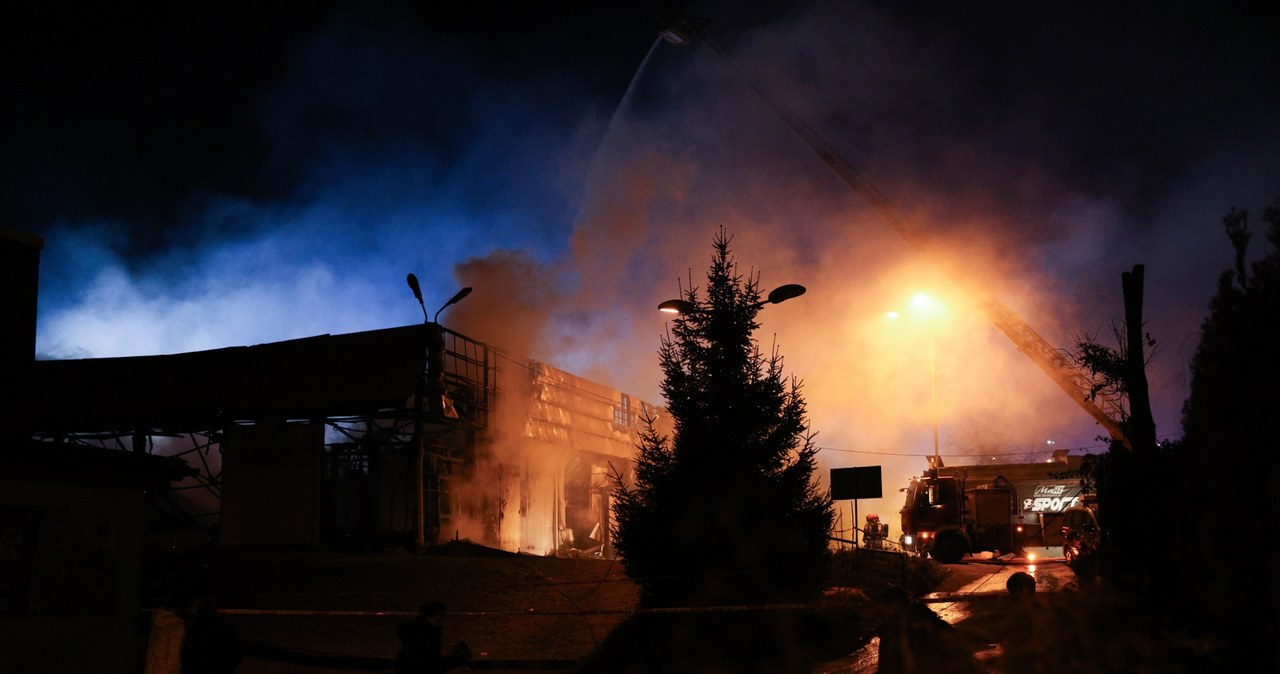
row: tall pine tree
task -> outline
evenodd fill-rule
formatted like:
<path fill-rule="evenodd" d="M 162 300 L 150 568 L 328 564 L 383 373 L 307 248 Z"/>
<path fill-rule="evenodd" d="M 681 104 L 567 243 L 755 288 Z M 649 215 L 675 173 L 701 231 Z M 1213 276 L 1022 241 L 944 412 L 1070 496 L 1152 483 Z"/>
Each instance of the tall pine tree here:
<path fill-rule="evenodd" d="M 741 276 L 730 253 L 730 238 L 722 228 L 714 240 L 714 253 L 708 274 L 705 299 L 692 287 L 682 293 L 693 308 L 676 319 L 658 349 L 664 376 L 662 390 L 675 424 L 672 437 L 660 435 L 649 422 L 642 436 L 631 484 L 616 475 L 614 491 L 616 514 L 614 543 L 629 573 L 642 588 L 642 603 L 647 606 L 751 603 L 808 598 L 819 592 L 829 557 L 828 536 L 834 515 L 830 497 L 816 485 L 814 436 L 809 431 L 801 382 L 783 374 L 782 358 L 776 348 L 766 356 L 753 337 L 762 305 L 758 275 Z"/>
<path fill-rule="evenodd" d="M 1181 503 L 1176 560 L 1182 568 L 1182 586 L 1193 590 L 1181 609 L 1218 628 L 1226 640 L 1228 660 L 1221 670 L 1266 669 L 1280 672 L 1280 646 L 1277 641 L 1280 591 L 1275 562 L 1280 550 L 1274 531 L 1280 518 L 1280 361 L 1280 202 L 1279 198 L 1262 211 L 1268 250 L 1248 263 L 1248 211 L 1232 209 L 1222 220 L 1236 253 L 1234 267 L 1222 273 L 1201 330 L 1200 342 L 1191 364 L 1191 392 L 1182 409 L 1184 436 L 1177 465 L 1182 477 L 1168 482 L 1195 495 Z"/>

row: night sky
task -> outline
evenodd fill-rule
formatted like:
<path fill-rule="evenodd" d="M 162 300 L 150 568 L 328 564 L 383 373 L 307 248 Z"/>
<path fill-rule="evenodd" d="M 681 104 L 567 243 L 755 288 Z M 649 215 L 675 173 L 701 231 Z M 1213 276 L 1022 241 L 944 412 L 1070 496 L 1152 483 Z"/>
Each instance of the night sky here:
<path fill-rule="evenodd" d="M 1280 25 L 1264 3 L 919 3 L 743 3 L 568 3 L 512 10 L 507 3 L 279 2 L 268 10 L 103 4 L 9 9 L 4 24 L 3 226 L 44 237 L 37 349 L 43 359 L 177 352 L 404 325 L 423 319 L 403 277 L 418 274 L 430 313 L 463 285 L 476 291 L 440 316 L 446 325 L 516 354 L 526 354 L 659 403 L 656 348 L 664 320 L 653 308 L 705 272 L 716 228 L 727 226 L 743 273 L 759 273 L 762 287 L 801 282 L 810 292 L 761 313 L 763 349 L 776 344 L 804 384 L 825 467 L 884 463 L 889 492 L 931 449 L 929 389 L 937 385 L 944 456 L 1091 447 L 1102 431 L 983 318 L 760 101 L 740 75 L 784 102 L 927 232 L 949 264 L 972 276 L 1059 348 L 1083 332 L 1106 339 L 1122 313 L 1120 273 L 1145 264 L 1147 330 L 1159 343 L 1150 370 L 1159 436 L 1177 437 L 1190 360 L 1216 279 L 1234 260 L 1219 221 L 1231 206 L 1259 212 L 1280 194 L 1280 125 L 1276 115 Z M 733 55 L 728 65 L 704 45 L 674 46 L 656 39 L 673 12 L 698 19 Z M 927 328 L 882 321 L 919 290 L 936 294 L 948 309 Z M 929 379 L 925 334 L 934 337 L 938 370 Z"/>

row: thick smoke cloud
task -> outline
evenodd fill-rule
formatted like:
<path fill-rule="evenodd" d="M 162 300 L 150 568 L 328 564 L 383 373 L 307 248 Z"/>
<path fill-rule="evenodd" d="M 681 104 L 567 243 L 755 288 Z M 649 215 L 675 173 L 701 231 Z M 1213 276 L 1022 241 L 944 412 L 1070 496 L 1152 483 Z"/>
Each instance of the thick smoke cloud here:
<path fill-rule="evenodd" d="M 675 291 L 652 292 L 655 277 L 701 279 L 716 226 L 729 226 L 744 272 L 759 271 L 764 289 L 786 282 L 805 283 L 811 292 L 789 304 L 764 309 L 761 342 L 780 346 L 792 371 L 803 378 L 827 466 L 885 464 L 889 492 L 924 465 L 921 456 L 931 452 L 932 398 L 936 394 L 943 453 L 965 463 L 1002 455 L 1046 458 L 1050 449 L 1101 450 L 1104 432 L 948 282 L 961 274 L 1014 310 L 1054 346 L 1067 347 L 1082 333 L 1110 341 L 1112 324 L 1123 314 L 1119 275 L 1139 263 L 1147 266 L 1146 329 L 1160 341 L 1150 374 L 1160 436 L 1175 437 L 1195 335 L 1217 275 L 1232 255 L 1217 222 L 1238 199 L 1265 205 L 1278 161 L 1244 150 L 1260 140 L 1273 144 L 1279 134 L 1256 110 L 1235 110 L 1205 130 L 1197 121 L 1213 106 L 1204 99 L 1239 87 L 1266 87 L 1248 66 L 1224 83 L 1208 66 L 1180 53 L 1183 32 L 1119 39 L 1139 16 L 1117 16 L 1102 40 L 1079 16 L 1049 17 L 1058 27 L 1019 25 L 1017 16 L 1002 17 L 1003 33 L 986 30 L 954 34 L 865 6 L 832 3 L 723 38 L 736 62 L 736 71 L 704 47 L 664 48 L 647 61 L 636 84 L 633 114 L 606 139 L 607 157 L 594 167 L 609 189 L 590 192 L 575 226 L 575 259 L 596 288 L 633 287 L 652 304 Z M 743 74 L 805 120 L 868 176 L 928 234 L 930 256 L 924 259 L 841 182 L 737 75 Z M 886 325 L 884 311 L 902 306 L 918 290 L 939 296 L 948 311 L 929 326 Z M 582 341 L 616 345 L 626 345 L 616 334 L 585 329 Z M 655 341 L 641 318 L 633 350 Z M 619 292 L 600 292 L 600 311 L 617 304 Z M 980 39 L 1006 40 L 987 51 L 974 47 Z M 929 371 L 930 336 L 936 372 Z"/>
<path fill-rule="evenodd" d="M 1019 314 L 1050 343 L 1064 348 L 1082 331 L 1107 339 L 1122 311 L 1119 276 L 1136 264 L 1147 265 L 1146 328 L 1160 343 L 1150 371 L 1159 435 L 1176 437 L 1188 362 L 1217 275 L 1233 258 L 1218 223 L 1229 206 L 1259 209 L 1275 196 L 1280 131 L 1266 116 L 1276 49 L 1252 39 L 1266 32 L 1233 10 L 1155 17 L 1132 10 L 984 8 L 942 9 L 923 17 L 873 3 L 830 2 L 746 15 L 729 7 L 690 7 L 733 55 L 732 67 L 704 45 L 637 44 L 622 99 L 595 97 L 563 69 L 521 72 L 520 80 L 486 77 L 477 45 L 425 32 L 403 17 L 338 12 L 290 50 L 280 76 L 256 97 L 252 117 L 270 146 L 264 162 L 249 169 L 271 190 L 255 195 L 192 193 L 163 241 L 140 250 L 120 222 L 67 218 L 46 228 L 38 349 L 47 358 L 164 353 L 407 324 L 423 319 L 403 280 L 410 270 L 422 278 L 429 315 L 463 285 L 474 294 L 440 315 L 445 326 L 660 404 L 656 350 L 664 319 L 653 309 L 684 285 L 702 286 L 713 232 L 725 225 L 743 274 L 758 274 L 762 289 L 799 282 L 809 293 L 762 311 L 761 347 L 779 346 L 788 370 L 803 380 L 825 467 L 884 464 L 887 501 L 862 508 L 895 508 L 895 491 L 932 451 L 933 395 L 943 454 L 967 462 L 986 455 L 1099 446 L 1100 429 L 977 311 L 949 279 L 961 273 Z M 932 258 L 920 254 L 827 167 L 738 75 L 770 92 L 815 129 L 928 234 Z M 927 324 L 884 319 L 919 291 L 934 294 L 946 310 Z"/>
<path fill-rule="evenodd" d="M 426 39 L 403 16 L 338 12 L 289 56 L 280 81 L 268 83 L 251 111 L 272 146 L 263 164 L 243 168 L 284 194 L 274 197 L 197 193 L 186 195 L 178 217 L 157 235 L 140 236 L 128 222 L 60 219 L 45 229 L 39 349 L 47 357 L 128 355 L 172 352 L 407 324 L 421 314 L 403 280 L 409 271 L 421 277 L 431 313 L 457 290 L 454 263 L 514 249 L 534 258 L 552 258 L 565 235 L 569 213 L 557 164 L 579 130 L 581 109 L 543 109 L 538 96 L 546 81 L 490 84 L 455 61 L 465 47 Z"/>

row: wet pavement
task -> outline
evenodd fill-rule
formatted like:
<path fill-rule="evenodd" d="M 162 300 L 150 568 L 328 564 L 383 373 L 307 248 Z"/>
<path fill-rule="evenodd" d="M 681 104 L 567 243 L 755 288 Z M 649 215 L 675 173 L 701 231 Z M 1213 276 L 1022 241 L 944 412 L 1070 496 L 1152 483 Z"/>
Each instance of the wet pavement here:
<path fill-rule="evenodd" d="M 919 599 L 949 623 L 962 629 L 967 635 L 984 632 L 976 623 L 989 623 L 1001 612 L 1007 596 L 1005 585 L 1011 575 L 1018 572 L 1027 572 L 1036 578 L 1038 591 L 1048 593 L 1061 591 L 1074 586 L 1075 577 L 1061 557 L 1044 557 L 1031 561 L 1023 557 L 1008 556 L 1001 558 L 967 558 L 963 562 L 946 566 L 950 573 L 937 590 Z M 877 671 L 879 638 L 872 637 L 863 647 L 843 657 L 824 663 L 814 674 L 870 674 Z M 996 662 L 1003 654 L 999 643 L 986 643 L 984 639 L 972 643 L 980 661 Z"/>

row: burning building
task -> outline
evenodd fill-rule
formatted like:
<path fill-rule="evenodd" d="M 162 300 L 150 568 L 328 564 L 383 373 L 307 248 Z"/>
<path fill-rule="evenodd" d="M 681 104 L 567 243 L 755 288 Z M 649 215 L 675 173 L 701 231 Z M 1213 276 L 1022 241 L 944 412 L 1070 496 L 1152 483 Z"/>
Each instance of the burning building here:
<path fill-rule="evenodd" d="M 0 660 L 3 671 L 128 671 L 136 668 L 142 560 L 149 553 L 176 551 L 203 544 L 317 546 L 430 545 L 460 538 L 527 554 L 608 555 L 612 476 L 626 477 L 643 419 L 671 432 L 663 411 L 617 391 L 536 361 L 522 360 L 434 323 L 170 355 L 64 360 L 35 360 L 37 282 L 42 239 L 0 229 L 0 309 L 6 317 L 0 345 Z"/>
<path fill-rule="evenodd" d="M 181 458 L 197 472 L 169 489 L 149 491 L 155 546 L 172 549 L 215 540 L 220 544 L 362 546 L 398 544 L 421 547 L 461 538 L 490 546 L 533 554 L 608 555 L 612 476 L 626 477 L 643 419 L 653 419 L 662 429 L 670 424 L 662 409 L 538 361 L 520 359 L 428 320 L 424 324 L 169 355 L 34 361 L 23 396 L 22 416 L 36 442 L 70 444 Z"/>

